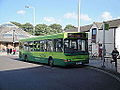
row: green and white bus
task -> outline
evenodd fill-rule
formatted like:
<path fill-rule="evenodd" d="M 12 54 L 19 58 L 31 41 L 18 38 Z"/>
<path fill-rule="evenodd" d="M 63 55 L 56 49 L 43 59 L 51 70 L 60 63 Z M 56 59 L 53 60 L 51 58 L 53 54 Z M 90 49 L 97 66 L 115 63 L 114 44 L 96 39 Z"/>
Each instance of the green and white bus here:
<path fill-rule="evenodd" d="M 53 35 L 41 36 L 25 39 L 20 40 L 20 45 L 19 50 L 20 48 L 19 55 L 20 60 L 30 61 L 44 63 L 49 64 L 51 66 L 55 65 L 59 66 L 63 66 L 79 64 L 84 64 L 89 63 L 88 43 L 88 35 L 87 33 L 79 32 L 64 32 L 66 33 L 61 33 Z"/>

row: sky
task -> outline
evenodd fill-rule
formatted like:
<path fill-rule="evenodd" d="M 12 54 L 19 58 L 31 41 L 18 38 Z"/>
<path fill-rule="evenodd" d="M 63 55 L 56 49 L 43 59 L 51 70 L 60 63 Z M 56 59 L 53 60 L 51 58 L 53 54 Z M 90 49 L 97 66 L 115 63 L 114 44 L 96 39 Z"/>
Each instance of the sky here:
<path fill-rule="evenodd" d="M 33 8 L 25 8 L 25 6 L 34 7 L 35 9 L 35 15 L 36 19 L 35 20 L 35 24 L 46 24 L 48 25 L 53 24 L 55 23 L 60 24 L 64 27 L 69 24 L 76 26 L 78 25 L 77 12 L 78 14 L 78 0 L 0 0 L 0 24 L 3 24 L 11 21 L 18 22 L 23 24 L 28 22 L 29 23 L 33 24 Z M 79 0 L 81 1 L 80 6 L 80 25 L 86 25 L 90 24 L 94 22 L 102 22 L 108 20 L 120 19 L 120 0 Z"/>

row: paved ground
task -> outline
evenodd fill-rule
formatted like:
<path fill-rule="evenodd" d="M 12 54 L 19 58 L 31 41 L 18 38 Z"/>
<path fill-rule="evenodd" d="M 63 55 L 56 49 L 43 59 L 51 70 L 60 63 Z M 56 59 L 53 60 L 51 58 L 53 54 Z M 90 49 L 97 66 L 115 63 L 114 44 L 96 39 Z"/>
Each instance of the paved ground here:
<path fill-rule="evenodd" d="M 13 56 L 13 54 L 14 53 L 10 54 L 7 54 L 7 52 L 1 52 L 0 50 L 0 56 Z M 14 56 L 18 56 L 19 54 L 19 52 L 16 52 L 16 54 Z"/>
<path fill-rule="evenodd" d="M 46 65 L 29 63 L 27 62 L 23 62 L 18 60 L 17 57 L 13 56 L 0 56 L 0 90 L 120 90 L 120 82 L 114 78 L 107 74 L 92 68 L 87 67 L 83 66 L 75 67 L 64 68 L 60 67 L 52 67 L 52 68 Z"/>
<path fill-rule="evenodd" d="M 116 69 L 114 61 L 113 63 L 111 63 L 109 62 L 113 59 L 109 58 L 106 58 L 104 64 L 105 67 L 103 67 L 103 60 L 99 59 L 91 59 L 89 63 L 89 65 L 97 67 L 108 70 L 115 72 L 116 72 Z M 118 59 L 117 62 L 118 63 L 117 66 L 117 72 L 120 73 L 120 59 Z"/>
<path fill-rule="evenodd" d="M 102 67 L 103 65 L 103 60 L 102 60 L 99 58 L 94 58 L 90 59 L 90 61 L 88 65 L 96 67 L 103 69 L 112 71 L 112 72 L 116 72 L 115 63 L 110 64 L 112 63 L 109 62 L 113 59 L 109 58 L 106 58 L 104 64 L 105 67 L 104 68 Z M 9 54 L 9 55 L 5 52 L 0 52 L 0 56 L 14 56 L 18 56 L 18 52 L 14 55 L 13 54 Z M 120 73 L 120 59 L 116 60 L 118 61 L 117 64 L 118 62 L 117 67 L 117 72 Z"/>
<path fill-rule="evenodd" d="M 21 64 L 21 61 L 19 61 L 17 56 L 0 56 L 0 71 L 13 70 L 20 69 L 29 68 L 33 67 L 31 68 L 36 67 L 41 65 L 33 64 L 34 63 L 22 62 Z"/>

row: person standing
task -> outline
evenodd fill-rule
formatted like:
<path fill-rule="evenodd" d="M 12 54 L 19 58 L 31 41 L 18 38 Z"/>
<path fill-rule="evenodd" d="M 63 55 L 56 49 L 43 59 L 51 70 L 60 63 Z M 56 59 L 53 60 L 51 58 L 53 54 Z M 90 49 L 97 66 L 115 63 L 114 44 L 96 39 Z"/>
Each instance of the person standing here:
<path fill-rule="evenodd" d="M 111 54 L 112 55 L 112 59 L 114 59 L 110 62 L 112 63 L 113 62 L 117 62 L 117 58 L 119 54 L 118 50 L 116 49 L 118 48 L 114 48 L 114 49 Z"/>
<path fill-rule="evenodd" d="M 17 50 L 13 49 L 13 55 L 15 55 L 16 51 Z"/>
<path fill-rule="evenodd" d="M 9 54 L 10 53 L 10 49 L 8 47 L 7 49 L 7 54 Z"/>
<path fill-rule="evenodd" d="M 12 54 L 12 49 L 10 49 L 10 54 Z"/>
<path fill-rule="evenodd" d="M 110 61 L 112 62 L 110 63 L 115 62 L 116 73 L 117 71 L 117 58 L 119 54 L 118 50 L 116 49 L 118 48 L 114 48 L 114 49 L 111 54 L 112 55 L 112 59 L 114 59 Z"/>

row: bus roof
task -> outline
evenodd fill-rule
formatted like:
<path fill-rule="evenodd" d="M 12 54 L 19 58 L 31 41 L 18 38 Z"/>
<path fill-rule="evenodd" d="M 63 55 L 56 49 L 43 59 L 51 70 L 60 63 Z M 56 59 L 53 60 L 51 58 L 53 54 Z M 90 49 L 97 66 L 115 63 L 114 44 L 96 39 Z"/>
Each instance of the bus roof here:
<path fill-rule="evenodd" d="M 85 33 L 83 32 L 66 32 L 64 33 L 60 33 L 51 35 L 41 36 L 34 37 L 25 39 L 23 39 L 19 40 L 23 42 L 28 41 L 36 41 L 48 39 L 54 39 L 61 38 L 65 38 L 67 35 L 67 33 Z"/>

